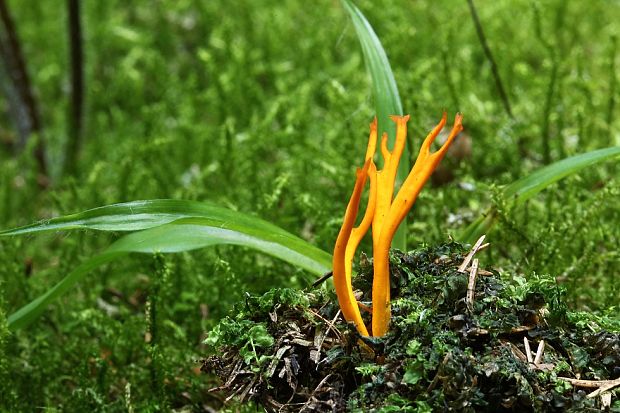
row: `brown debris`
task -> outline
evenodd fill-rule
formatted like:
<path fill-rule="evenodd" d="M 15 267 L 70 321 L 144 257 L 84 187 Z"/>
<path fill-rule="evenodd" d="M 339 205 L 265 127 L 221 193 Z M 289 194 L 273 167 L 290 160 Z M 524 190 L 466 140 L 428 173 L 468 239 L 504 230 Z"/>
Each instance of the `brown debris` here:
<path fill-rule="evenodd" d="M 475 288 L 476 278 L 478 273 L 479 261 L 478 259 L 474 259 L 470 272 L 468 285 L 466 299 L 466 303 L 468 308 L 470 312 L 473 311 L 474 296 L 475 292 Z"/>
<path fill-rule="evenodd" d="M 249 370 L 238 353 L 232 349 L 220 356 L 214 356 L 202 361 L 202 371 L 217 373 L 224 383 L 211 391 L 222 391 L 227 395 L 226 401 L 236 398 L 239 402 L 257 401 L 270 412 L 289 412 L 298 411 L 309 412 L 342 411 L 344 407 L 343 378 L 329 369 L 328 352 L 346 341 L 344 334 L 335 325 L 340 315 L 339 310 L 330 321 L 320 314 L 321 308 L 309 308 L 306 315 L 298 314 L 292 315 L 277 309 L 269 313 L 270 321 L 275 325 L 286 328 L 277 339 L 269 363 L 258 371 Z M 320 319 L 320 323 L 313 322 L 307 317 Z"/>
<path fill-rule="evenodd" d="M 476 242 L 469 253 L 464 259 L 462 263 L 459 267 L 457 271 L 462 273 L 466 272 L 468 267 L 474 256 L 477 252 L 489 246 L 489 243 L 483 245 L 484 240 L 487 235 L 482 235 Z"/>

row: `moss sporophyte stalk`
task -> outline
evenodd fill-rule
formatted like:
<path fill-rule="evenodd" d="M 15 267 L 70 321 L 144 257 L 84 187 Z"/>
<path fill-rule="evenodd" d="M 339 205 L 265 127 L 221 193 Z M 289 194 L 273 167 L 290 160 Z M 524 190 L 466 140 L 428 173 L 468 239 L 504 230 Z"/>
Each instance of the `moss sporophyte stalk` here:
<path fill-rule="evenodd" d="M 377 118 L 370 125 L 370 134 L 363 167 L 357 169 L 355 186 L 346 210 L 342 226 L 335 244 L 333 258 L 333 276 L 335 288 L 341 310 L 345 319 L 353 323 L 361 335 L 379 337 L 384 335 L 388 330 L 390 318 L 390 291 L 389 250 L 396 230 L 413 205 L 419 193 L 438 165 L 457 135 L 462 131 L 462 114 L 457 114 L 451 131 L 446 141 L 439 150 L 431 153 L 431 145 L 445 125 L 447 117 L 445 111 L 441 120 L 425 139 L 421 146 L 416 162 L 395 197 L 394 184 L 399 163 L 406 141 L 408 116 L 390 116 L 396 124 L 396 137 L 394 146 L 391 152 L 387 146 L 387 133 L 382 134 L 380 149 L 384 162 L 383 169 L 378 171 L 373 161 L 377 142 Z M 373 262 L 374 276 L 372 290 L 372 327 L 370 333 L 361 316 L 360 305 L 354 295 L 351 279 L 352 273 L 352 262 L 359 243 L 372 226 Z M 370 181 L 368 202 L 364 216 L 358 227 L 354 227 L 362 195 L 367 179 Z"/>

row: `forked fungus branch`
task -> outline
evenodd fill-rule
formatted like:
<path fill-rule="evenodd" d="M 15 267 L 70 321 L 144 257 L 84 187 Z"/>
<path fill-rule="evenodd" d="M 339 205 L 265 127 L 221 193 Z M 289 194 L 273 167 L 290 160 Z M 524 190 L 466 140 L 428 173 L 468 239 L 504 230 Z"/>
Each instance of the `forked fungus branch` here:
<path fill-rule="evenodd" d="M 383 169 L 378 171 L 373 161 L 377 140 L 377 118 L 370 125 L 370 134 L 366 153 L 364 166 L 357 169 L 355 186 L 346 210 L 344 220 L 335 245 L 333 257 L 333 269 L 335 289 L 342 312 L 347 321 L 353 322 L 360 334 L 369 337 L 369 331 L 362 318 L 359 305 L 354 295 L 351 281 L 352 273 L 352 262 L 359 243 L 372 225 L 374 279 L 372 291 L 372 323 L 371 334 L 375 337 L 383 336 L 388 331 L 390 316 L 390 291 L 389 250 L 396 230 L 413 205 L 418 195 L 456 137 L 462 129 L 462 114 L 456 115 L 453 127 L 446 141 L 439 150 L 431 153 L 431 145 L 446 123 L 446 113 L 444 112 L 442 119 L 424 140 L 414 166 L 397 194 L 394 197 L 394 184 L 399 163 L 406 141 L 408 116 L 391 116 L 397 127 L 394 148 L 390 151 L 387 146 L 387 133 L 381 137 L 380 151 L 384 160 Z M 354 227 L 363 191 L 367 180 L 369 181 L 369 196 L 365 214 L 358 227 Z"/>

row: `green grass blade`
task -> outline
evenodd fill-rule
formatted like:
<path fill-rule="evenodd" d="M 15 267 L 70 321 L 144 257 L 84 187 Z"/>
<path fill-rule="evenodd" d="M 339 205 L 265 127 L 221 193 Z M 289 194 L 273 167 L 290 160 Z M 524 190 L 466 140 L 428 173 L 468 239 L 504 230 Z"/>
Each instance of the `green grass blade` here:
<path fill-rule="evenodd" d="M 9 328 L 13 330 L 25 327 L 39 316 L 50 303 L 65 293 L 95 268 L 106 263 L 132 253 L 176 253 L 221 244 L 239 245 L 257 250 L 283 260 L 320 276 L 331 269 L 331 259 L 330 255 L 299 238 L 282 230 L 276 231 L 266 231 L 260 226 L 252 226 L 236 221 L 223 222 L 202 217 L 180 219 L 167 224 L 126 235 L 115 242 L 102 253 L 84 262 L 44 294 L 9 316 L 8 320 Z"/>
<path fill-rule="evenodd" d="M 178 220 L 169 224 L 130 234 L 120 239 L 110 246 L 108 250 L 113 252 L 124 251 L 146 253 L 173 253 L 202 248 L 213 245 L 223 244 L 238 245 L 254 249 L 283 260 L 317 275 L 322 275 L 331 269 L 332 259 L 329 254 L 301 239 L 282 230 L 278 232 L 266 231 L 261 227 L 232 221 L 224 224 L 205 218 L 196 217 Z"/>
<path fill-rule="evenodd" d="M 106 231 L 141 231 L 130 234 L 118 240 L 102 253 L 84 262 L 48 291 L 10 316 L 8 320 L 10 329 L 22 328 L 39 316 L 48 304 L 65 293 L 96 267 L 133 252 L 142 253 L 171 253 L 191 250 L 218 244 L 240 245 L 257 250 L 283 260 L 318 275 L 322 275 L 331 268 L 331 256 L 300 238 L 268 222 L 242 213 L 204 203 L 179 200 L 150 200 L 111 205 L 48 220 L 15 229 L 0 232 L 0 236 L 10 236 L 40 232 L 83 229 Z"/>
<path fill-rule="evenodd" d="M 324 273 L 331 265 L 331 256 L 311 244 L 273 224 L 256 217 L 210 204 L 200 202 L 180 200 L 163 199 L 155 200 L 137 201 L 106 206 L 43 221 L 23 227 L 0 232 L 0 236 L 12 236 L 40 232 L 82 229 L 106 231 L 131 231 L 151 229 L 175 222 L 183 223 L 195 222 L 202 228 L 228 230 L 240 237 L 245 236 L 248 243 L 253 242 L 249 247 L 259 247 L 258 240 L 270 242 L 274 251 L 284 246 L 298 255 L 298 265 L 307 270 Z M 187 242 L 181 237 L 175 239 L 180 245 L 191 244 L 192 231 L 185 234 L 188 238 Z M 259 250 L 274 255 L 263 243 Z M 292 263 L 296 263 L 295 259 L 284 256 L 278 256 Z M 244 245 L 241 241 L 235 239 L 235 244 Z M 205 240 L 204 231 L 200 235 L 201 239 Z M 231 238 L 215 238 L 213 240 L 222 240 Z"/>
<path fill-rule="evenodd" d="M 494 208 L 491 208 L 488 210 L 469 225 L 466 229 L 462 231 L 458 238 L 460 242 L 472 244 L 482 235 L 487 233 L 493 225 L 495 221 L 495 212 L 496 212 Z"/>
<path fill-rule="evenodd" d="M 567 158 L 544 167 L 517 181 L 505 187 L 502 192 L 504 197 L 516 205 L 520 205 L 530 199 L 549 186 L 556 182 L 585 168 L 608 160 L 620 156 L 620 147 L 610 147 L 582 154 Z M 473 222 L 462 232 L 458 238 L 461 242 L 473 243 L 476 239 L 490 230 L 496 221 L 496 210 L 492 206 L 485 214 Z"/>
<path fill-rule="evenodd" d="M 388 58 L 380 41 L 369 22 L 358 8 L 349 0 L 342 0 L 342 3 L 349 14 L 355 28 L 356 33 L 361 45 L 367 69 L 372 80 L 372 86 L 378 123 L 379 138 L 384 131 L 388 133 L 389 147 L 393 147 L 395 139 L 395 124 L 389 119 L 389 115 L 403 115 L 402 105 L 394 76 Z M 396 179 L 396 187 L 399 188 L 406 178 L 410 169 L 408 151 L 405 147 L 399 166 Z M 393 247 L 406 251 L 406 219 L 400 226 L 393 240 Z"/>
<path fill-rule="evenodd" d="M 305 269 L 318 273 L 323 273 L 331 267 L 331 256 L 313 245 L 273 224 L 256 217 L 210 204 L 192 201 L 163 199 L 131 202 L 106 206 L 43 221 L 30 225 L 0 232 L 0 236 L 12 236 L 40 232 L 82 229 L 106 231 L 132 231 L 153 229 L 173 223 L 188 225 L 194 223 L 195 232 L 189 231 L 183 234 L 187 239 L 180 237 L 173 238 L 181 250 L 197 248 L 209 237 L 204 230 L 212 231 L 213 243 L 231 243 L 255 248 L 298 265 Z M 169 241 L 161 238 L 151 251 L 162 248 L 163 243 L 168 242 L 165 248 L 173 249 Z M 283 247 L 295 253 L 296 258 L 288 255 L 276 254 Z M 230 231 L 227 237 L 215 229 Z M 200 238 L 201 242 L 195 242 L 194 236 Z M 176 227 L 168 227 L 164 232 Z"/>
<path fill-rule="evenodd" d="M 507 186 L 503 192 L 508 199 L 514 197 L 514 201 L 518 204 L 522 204 L 547 187 L 565 177 L 575 173 L 589 166 L 597 164 L 620 155 L 620 147 L 610 147 L 589 152 L 564 159 L 542 168 L 523 178 Z"/>
<path fill-rule="evenodd" d="M 14 229 L 0 231 L 0 236 L 11 236 L 39 232 L 85 229 L 105 231 L 134 231 L 146 229 L 166 224 L 182 218 L 195 217 L 204 217 L 223 224 L 233 221 L 250 226 L 259 226 L 267 231 L 284 232 L 281 228 L 255 217 L 207 203 L 194 201 L 166 199 L 135 201 L 104 206 L 69 215 L 50 219 Z"/>
<path fill-rule="evenodd" d="M 119 253 L 106 252 L 91 258 L 81 264 L 72 271 L 53 287 L 37 298 L 19 309 L 8 317 L 8 328 L 14 331 L 25 327 L 39 317 L 50 303 L 61 296 L 76 284 L 87 274 L 94 269 L 102 265 L 127 254 L 128 253 Z"/>

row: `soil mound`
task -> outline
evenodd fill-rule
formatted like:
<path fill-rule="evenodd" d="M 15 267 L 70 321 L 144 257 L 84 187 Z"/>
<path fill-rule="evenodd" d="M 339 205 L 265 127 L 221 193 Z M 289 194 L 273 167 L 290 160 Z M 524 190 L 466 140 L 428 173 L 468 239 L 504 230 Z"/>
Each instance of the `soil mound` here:
<path fill-rule="evenodd" d="M 389 334 L 380 338 L 363 338 L 341 318 L 334 294 L 321 288 L 308 291 L 275 288 L 261 297 L 249 296 L 209 334 L 208 342 L 216 353 L 203 361 L 203 371 L 217 374 L 223 383 L 213 391 L 223 391 L 228 398 L 257 402 L 269 411 L 292 412 L 367 411 L 386 412 L 557 412 L 620 411 L 617 395 L 620 383 L 620 324 L 612 319 L 587 313 L 569 312 L 563 301 L 563 288 L 550 276 L 533 275 L 526 277 L 502 275 L 494 270 L 483 270 L 461 244 L 452 242 L 439 246 L 422 248 L 407 254 L 396 251 L 391 252 L 392 295 L 392 318 Z M 362 256 L 359 273 L 353 282 L 359 291 L 371 291 L 372 264 Z M 359 301 L 370 306 L 370 296 L 359 292 Z"/>

